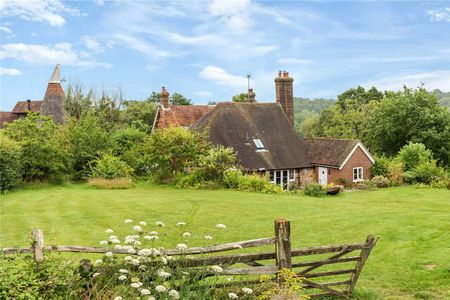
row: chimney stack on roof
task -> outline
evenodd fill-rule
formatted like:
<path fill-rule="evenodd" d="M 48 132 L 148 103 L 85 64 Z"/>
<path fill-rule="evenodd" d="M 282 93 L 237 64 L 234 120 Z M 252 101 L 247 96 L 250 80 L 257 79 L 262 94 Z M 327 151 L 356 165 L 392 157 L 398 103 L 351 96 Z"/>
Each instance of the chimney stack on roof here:
<path fill-rule="evenodd" d="M 256 101 L 256 95 L 253 90 L 253 89 L 249 88 L 251 89 L 248 89 L 247 97 L 246 102 L 253 103 L 257 102 Z"/>
<path fill-rule="evenodd" d="M 162 88 L 162 91 L 160 93 L 160 101 L 163 108 L 164 109 L 170 109 L 169 102 L 169 93 L 166 89 L 164 85 Z"/>
<path fill-rule="evenodd" d="M 26 100 L 27 104 L 27 107 L 28 111 L 31 111 L 31 100 L 29 99 Z"/>
<path fill-rule="evenodd" d="M 289 73 L 286 71 L 278 71 L 278 77 L 275 78 L 276 102 L 280 104 L 287 115 L 291 124 L 294 125 L 294 118 L 293 95 L 293 78 L 289 77 Z"/>
<path fill-rule="evenodd" d="M 57 64 L 49 80 L 47 88 L 42 104 L 40 108 L 40 114 L 44 116 L 48 116 L 52 117 L 55 123 L 60 124 L 64 124 L 66 121 L 66 116 L 67 114 L 64 107 L 64 92 L 60 83 L 60 69 L 61 65 Z"/>

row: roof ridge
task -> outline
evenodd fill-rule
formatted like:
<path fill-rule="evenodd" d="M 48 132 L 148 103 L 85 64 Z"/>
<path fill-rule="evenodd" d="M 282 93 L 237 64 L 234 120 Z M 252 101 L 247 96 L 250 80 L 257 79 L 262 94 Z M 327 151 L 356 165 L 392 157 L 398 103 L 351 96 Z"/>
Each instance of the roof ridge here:
<path fill-rule="evenodd" d="M 302 138 L 302 140 L 334 140 L 351 141 L 360 141 L 359 139 L 355 139 L 341 138 L 325 137 L 304 137 L 306 138 Z"/>

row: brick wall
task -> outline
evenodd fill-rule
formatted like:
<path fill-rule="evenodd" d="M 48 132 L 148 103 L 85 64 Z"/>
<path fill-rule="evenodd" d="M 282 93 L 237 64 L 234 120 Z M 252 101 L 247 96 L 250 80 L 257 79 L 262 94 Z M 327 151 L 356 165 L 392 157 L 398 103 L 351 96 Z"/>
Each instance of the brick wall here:
<path fill-rule="evenodd" d="M 358 147 L 350 158 L 341 170 L 329 168 L 328 175 L 328 183 L 332 183 L 332 182 L 337 184 L 336 180 L 339 178 L 345 178 L 349 183 L 353 183 L 353 168 L 358 167 L 363 167 L 363 176 L 364 180 L 369 180 L 371 177 L 371 171 L 372 163 L 362 150 Z M 318 168 L 316 168 L 316 177 L 318 173 Z"/>

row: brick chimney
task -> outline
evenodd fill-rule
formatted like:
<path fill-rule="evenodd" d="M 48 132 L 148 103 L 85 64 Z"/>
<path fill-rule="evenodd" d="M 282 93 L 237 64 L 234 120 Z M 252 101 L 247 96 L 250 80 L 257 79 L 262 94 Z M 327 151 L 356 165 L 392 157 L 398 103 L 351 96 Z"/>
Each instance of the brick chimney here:
<path fill-rule="evenodd" d="M 166 89 L 164 85 L 162 88 L 162 91 L 160 93 L 160 101 L 163 108 L 164 109 L 170 109 L 169 102 L 169 93 Z"/>
<path fill-rule="evenodd" d="M 246 102 L 255 103 L 256 101 L 256 95 L 253 90 L 254 89 L 248 89 L 247 98 Z"/>
<path fill-rule="evenodd" d="M 31 100 L 29 99 L 26 100 L 27 104 L 27 108 L 30 113 L 31 110 Z"/>
<path fill-rule="evenodd" d="M 276 102 L 280 104 L 287 115 L 291 124 L 294 125 L 294 118 L 293 95 L 293 78 L 289 77 L 289 73 L 286 71 L 278 71 L 278 77 L 275 78 Z"/>
<path fill-rule="evenodd" d="M 61 85 L 60 75 L 60 71 L 61 65 L 57 63 L 48 83 L 47 89 L 40 109 L 40 114 L 44 116 L 49 116 L 53 118 L 54 122 L 58 124 L 62 124 L 66 123 L 67 119 L 67 113 L 64 106 L 64 92 Z"/>

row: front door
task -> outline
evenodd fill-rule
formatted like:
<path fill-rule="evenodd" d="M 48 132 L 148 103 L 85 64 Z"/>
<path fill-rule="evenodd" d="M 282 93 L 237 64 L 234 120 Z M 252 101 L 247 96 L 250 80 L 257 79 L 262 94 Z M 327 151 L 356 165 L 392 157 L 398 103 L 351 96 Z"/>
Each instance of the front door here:
<path fill-rule="evenodd" d="M 324 167 L 319 167 L 319 174 L 318 178 L 319 184 L 323 185 L 327 185 L 327 181 L 328 169 Z"/>

